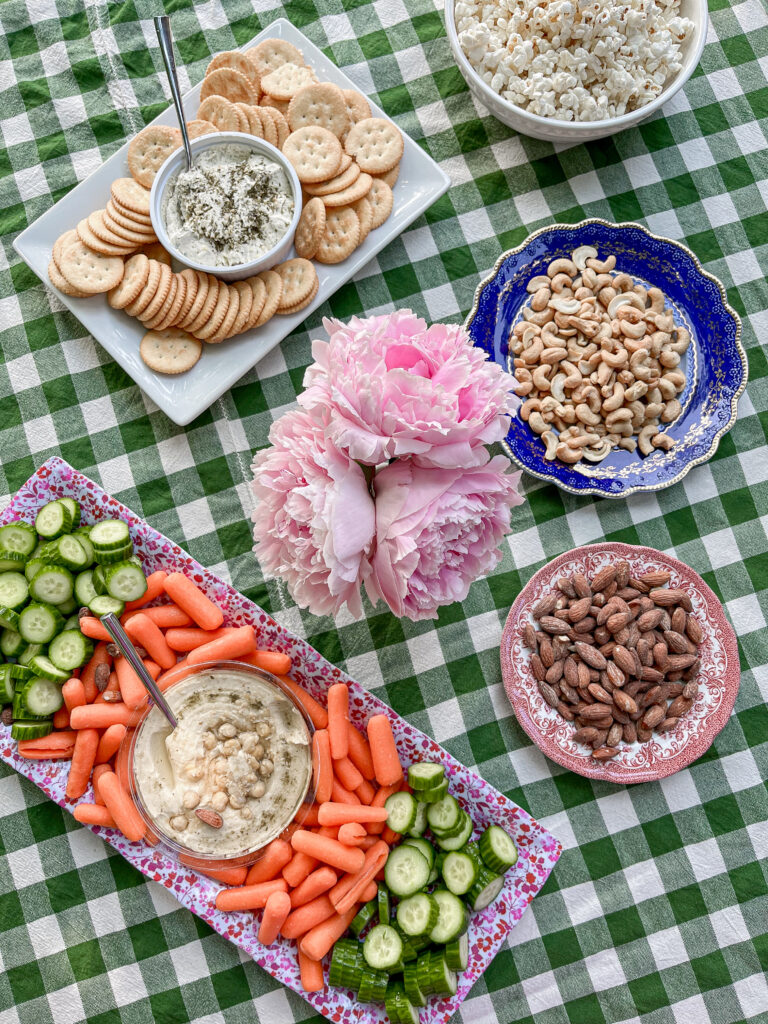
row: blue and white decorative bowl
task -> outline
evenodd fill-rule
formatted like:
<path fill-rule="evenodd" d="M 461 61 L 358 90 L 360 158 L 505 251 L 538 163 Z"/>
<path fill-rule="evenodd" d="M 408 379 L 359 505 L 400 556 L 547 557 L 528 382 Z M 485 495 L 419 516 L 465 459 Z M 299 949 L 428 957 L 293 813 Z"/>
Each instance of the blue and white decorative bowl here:
<path fill-rule="evenodd" d="M 645 457 L 616 448 L 601 463 L 568 465 L 560 461 L 545 461 L 545 443 L 517 414 L 513 418 L 504 445 L 507 454 L 527 472 L 575 494 L 593 494 L 605 497 L 624 497 L 635 492 L 659 490 L 681 480 L 692 467 L 709 459 L 715 453 L 720 439 L 736 420 L 738 399 L 747 383 L 747 360 L 740 342 L 741 320 L 728 303 L 723 285 L 703 269 L 695 255 L 680 243 L 653 234 L 637 223 L 612 224 L 600 219 L 589 219 L 574 225 L 556 224 L 533 233 L 522 246 L 502 254 L 489 276 L 478 286 L 465 326 L 474 344 L 483 349 L 489 357 L 513 374 L 514 366 L 508 343 L 513 325 L 520 319 L 522 307 L 530 298 L 525 286 L 533 276 L 544 274 L 551 260 L 569 256 L 579 245 L 595 246 L 601 259 L 616 255 L 616 273 L 626 272 L 638 283 L 662 289 L 677 323 L 690 331 L 692 343 L 678 367 L 687 375 L 684 390 L 678 397 L 683 409 L 678 419 L 664 429 L 677 443 L 668 452 L 660 449 Z"/>

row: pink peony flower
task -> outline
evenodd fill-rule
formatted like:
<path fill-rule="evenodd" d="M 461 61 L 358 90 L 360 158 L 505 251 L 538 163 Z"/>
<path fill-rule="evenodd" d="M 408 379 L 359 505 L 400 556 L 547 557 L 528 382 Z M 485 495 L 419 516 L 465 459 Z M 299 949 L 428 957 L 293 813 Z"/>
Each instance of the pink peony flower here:
<path fill-rule="evenodd" d="M 456 325 L 436 324 L 428 328 L 410 309 L 365 319 L 353 318 L 348 325 L 325 319 L 329 340 L 313 342 L 314 363 L 308 368 L 304 381 L 305 391 L 297 401 L 308 411 L 329 408 L 331 413 L 328 429 L 337 446 L 348 451 L 351 458 L 375 466 L 394 457 L 414 456 L 420 464 L 450 467 L 475 465 L 488 459 L 483 446 L 505 437 L 510 416 L 520 402 L 512 393 L 514 379 L 470 342 L 465 330 Z"/>
<path fill-rule="evenodd" d="M 317 614 L 336 614 L 345 602 L 354 616 L 362 615 L 360 583 L 371 572 L 368 559 L 375 531 L 374 506 L 362 469 L 326 437 L 326 424 L 296 408 L 282 416 L 270 429 L 271 447 L 260 451 L 253 461 L 253 490 L 259 502 L 253 514 L 255 549 L 264 569 L 283 578 L 296 602 Z"/>
<path fill-rule="evenodd" d="M 366 582 L 366 589 L 373 602 L 381 597 L 396 615 L 413 619 L 436 618 L 438 606 L 465 599 L 472 582 L 493 569 L 502 557 L 498 547 L 510 524 L 510 508 L 523 500 L 516 490 L 521 472 L 508 473 L 509 464 L 505 456 L 497 456 L 484 465 L 460 469 L 422 467 L 409 460 L 396 461 L 377 473 L 374 479 L 376 502 L 376 546 L 373 558 L 373 572 Z"/>

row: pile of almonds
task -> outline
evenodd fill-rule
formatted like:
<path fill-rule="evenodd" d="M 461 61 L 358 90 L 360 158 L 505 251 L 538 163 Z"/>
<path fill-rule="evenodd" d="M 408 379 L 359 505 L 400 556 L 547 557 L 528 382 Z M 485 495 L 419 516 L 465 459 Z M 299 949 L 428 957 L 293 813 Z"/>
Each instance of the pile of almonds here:
<path fill-rule="evenodd" d="M 694 703 L 698 690 L 697 675 L 701 664 L 697 651 L 703 628 L 692 613 L 691 599 L 684 590 L 666 588 L 671 575 L 665 571 L 651 572 L 632 578 L 629 562 L 624 561 L 600 569 L 591 581 L 580 573 L 558 579 L 554 588 L 533 607 L 532 614 L 537 626 L 527 623 L 523 631 L 524 644 L 532 650 L 531 667 L 543 699 L 565 719 L 576 723 L 575 741 L 592 746 L 592 757 L 603 762 L 619 753 L 619 743 L 647 742 L 653 734 L 671 730 Z"/>

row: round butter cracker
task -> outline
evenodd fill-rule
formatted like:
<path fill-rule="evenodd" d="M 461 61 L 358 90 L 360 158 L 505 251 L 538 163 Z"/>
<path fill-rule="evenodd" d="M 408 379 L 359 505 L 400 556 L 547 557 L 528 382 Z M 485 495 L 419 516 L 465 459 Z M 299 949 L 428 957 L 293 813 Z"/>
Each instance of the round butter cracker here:
<path fill-rule="evenodd" d="M 319 127 L 305 127 L 288 135 L 283 148 L 283 153 L 294 167 L 301 182 L 313 183 L 323 181 L 336 174 L 342 158 L 341 143 L 329 130 Z"/>
<path fill-rule="evenodd" d="M 385 222 L 391 214 L 393 206 L 393 194 L 391 188 L 381 179 L 373 181 L 367 197 L 372 209 L 372 219 L 371 230 L 375 229 Z"/>
<path fill-rule="evenodd" d="M 230 295 L 229 286 L 224 282 L 220 281 L 216 301 L 207 322 L 203 324 L 195 331 L 195 335 L 202 340 L 208 340 L 218 332 L 227 314 L 230 304 Z"/>
<path fill-rule="evenodd" d="M 126 261 L 123 278 L 118 285 L 108 292 L 108 304 L 115 309 L 123 309 L 135 301 L 145 286 L 149 276 L 149 260 L 145 254 L 135 254 Z"/>
<path fill-rule="evenodd" d="M 401 160 L 404 146 L 402 134 L 395 124 L 383 118 L 367 118 L 355 123 L 350 130 L 345 140 L 345 151 L 355 158 L 362 171 L 373 173 L 385 173 Z"/>
<path fill-rule="evenodd" d="M 344 154 L 349 162 L 346 168 L 342 170 L 332 178 L 315 184 L 308 183 L 304 186 L 308 194 L 321 197 L 346 189 L 356 181 L 362 173 L 357 164 L 353 162 L 351 158 Z"/>
<path fill-rule="evenodd" d="M 270 38 L 262 41 L 246 51 L 246 56 L 253 64 L 261 79 L 270 72 L 287 63 L 298 65 L 304 65 L 304 55 L 299 49 L 286 40 L 277 38 Z"/>
<path fill-rule="evenodd" d="M 147 189 L 151 187 L 157 172 L 168 157 L 183 144 L 179 128 L 165 125 L 150 125 L 140 131 L 129 143 L 127 154 L 128 167 L 135 180 Z"/>
<path fill-rule="evenodd" d="M 134 317 L 138 317 L 147 307 L 156 293 L 161 277 L 161 272 L 162 264 L 155 260 L 149 258 L 148 263 L 148 273 L 144 285 L 134 300 L 124 307 L 127 314 Z"/>
<path fill-rule="evenodd" d="M 283 285 L 278 312 L 282 312 L 283 308 L 292 306 L 303 301 L 312 290 L 317 279 L 317 273 L 311 261 L 307 259 L 299 257 L 284 262 L 272 269 L 282 278 Z"/>
<path fill-rule="evenodd" d="M 223 319 L 218 329 L 210 336 L 206 340 L 211 344 L 217 344 L 227 339 L 238 317 L 240 304 L 240 293 L 233 285 L 227 284 L 223 287 L 226 287 L 228 295 L 228 305 Z"/>
<path fill-rule="evenodd" d="M 177 328 L 170 328 L 163 330 L 150 330 L 143 337 L 140 344 L 140 354 L 142 359 L 149 368 L 155 372 L 172 375 L 187 372 L 197 363 L 201 356 L 203 347 L 200 341 L 191 335 Z"/>
<path fill-rule="evenodd" d="M 290 129 L 295 131 L 302 127 L 318 125 L 327 129 L 339 138 L 350 128 L 350 121 L 344 96 L 340 88 L 331 83 L 314 83 L 299 90 L 290 101 L 287 118 Z"/>
<path fill-rule="evenodd" d="M 314 257 L 325 229 L 326 215 L 325 206 L 321 198 L 315 197 L 308 201 L 303 208 L 298 224 L 294 240 L 295 249 L 299 256 L 309 260 Z"/>
<path fill-rule="evenodd" d="M 282 278 L 272 270 L 267 270 L 256 276 L 261 279 L 266 288 L 266 292 L 265 301 L 260 314 L 253 326 L 260 327 L 269 321 L 276 314 L 280 301 L 283 287 Z"/>
<path fill-rule="evenodd" d="M 319 289 L 319 281 L 315 275 L 314 285 L 310 293 L 302 300 L 292 306 L 279 308 L 278 313 L 286 316 L 291 315 L 303 309 L 313 301 Z"/>
<path fill-rule="evenodd" d="M 248 280 L 234 281 L 232 287 L 238 292 L 239 302 L 237 315 L 227 335 L 228 338 L 234 337 L 246 330 L 251 319 L 254 296 Z"/>
<path fill-rule="evenodd" d="M 221 52 L 215 55 L 210 62 L 205 73 L 206 78 L 219 68 L 229 68 L 237 71 L 246 78 L 257 93 L 257 100 L 261 92 L 260 77 L 255 65 L 243 52 L 230 50 Z"/>
<path fill-rule="evenodd" d="M 372 178 L 366 173 L 362 172 L 352 184 L 343 190 L 324 195 L 321 198 L 326 207 L 338 207 L 352 204 L 367 195 L 372 185 Z"/>
<path fill-rule="evenodd" d="M 252 304 L 250 310 L 249 320 L 245 329 L 249 330 L 254 327 L 260 316 L 265 304 L 267 293 L 266 285 L 260 277 L 255 276 L 248 279 L 246 282 L 250 287 L 252 294 Z"/>
<path fill-rule="evenodd" d="M 303 65 L 299 66 L 291 63 L 286 63 L 262 77 L 262 87 L 265 93 L 279 100 L 288 101 L 303 87 L 317 81 L 314 71 Z"/>
<path fill-rule="evenodd" d="M 66 280 L 75 288 L 87 295 L 92 295 L 107 292 L 120 283 L 124 274 L 124 262 L 122 258 L 101 255 L 86 246 L 79 239 L 70 242 L 62 247 L 60 271 Z"/>
<path fill-rule="evenodd" d="M 359 243 L 360 233 L 360 224 L 356 213 L 351 207 L 347 206 L 326 211 L 326 224 L 324 234 L 319 244 L 314 259 L 323 264 L 337 264 L 346 259 L 355 249 Z"/>
<path fill-rule="evenodd" d="M 342 90 L 349 118 L 352 123 L 371 117 L 371 110 L 367 99 L 361 94 L 352 88 Z"/>
<path fill-rule="evenodd" d="M 111 195 L 119 205 L 144 217 L 149 218 L 149 205 L 150 189 L 146 188 L 133 178 L 118 178 L 111 184 Z"/>
<path fill-rule="evenodd" d="M 69 283 L 65 277 L 61 274 L 55 261 L 51 259 L 48 266 L 48 275 L 50 283 L 57 289 L 63 293 L 71 297 L 89 297 L 89 293 L 81 291 Z"/>
<path fill-rule="evenodd" d="M 210 121 L 201 118 L 197 118 L 186 122 L 186 126 L 188 135 L 191 141 L 207 134 L 215 133 L 217 130 L 216 126 Z"/>
<path fill-rule="evenodd" d="M 224 97 L 216 95 L 210 95 L 202 102 L 198 110 L 198 119 L 206 120 L 213 124 L 218 131 L 239 131 L 241 122 L 239 113 L 232 102 Z"/>
<path fill-rule="evenodd" d="M 259 98 L 258 88 L 254 86 L 244 74 L 230 67 L 220 67 L 204 77 L 201 87 L 200 96 L 201 103 L 210 96 L 217 95 L 224 97 L 233 103 L 242 102 L 248 104 L 257 103 Z"/>

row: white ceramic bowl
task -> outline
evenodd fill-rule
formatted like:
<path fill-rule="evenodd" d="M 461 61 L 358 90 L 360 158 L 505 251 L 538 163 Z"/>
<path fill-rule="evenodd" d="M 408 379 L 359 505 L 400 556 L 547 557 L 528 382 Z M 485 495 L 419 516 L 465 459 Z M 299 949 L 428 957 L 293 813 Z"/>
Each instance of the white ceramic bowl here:
<path fill-rule="evenodd" d="M 293 245 L 293 239 L 302 210 L 302 194 L 300 182 L 293 167 L 278 149 L 264 140 L 240 133 L 228 132 L 218 132 L 199 137 L 190 142 L 193 156 L 211 148 L 221 145 L 238 145 L 249 149 L 279 164 L 284 171 L 291 187 L 294 201 L 294 214 L 288 230 L 281 240 L 269 251 L 257 259 L 246 263 L 224 267 L 201 264 L 180 253 L 170 240 L 167 234 L 161 212 L 164 192 L 171 178 L 186 165 L 183 147 L 173 153 L 160 168 L 153 182 L 150 197 L 150 214 L 153 226 L 160 242 L 172 256 L 185 266 L 212 274 L 223 281 L 233 281 L 247 278 L 272 267 L 286 259 Z"/>
<path fill-rule="evenodd" d="M 533 114 L 504 99 L 487 85 L 473 68 L 459 43 L 455 20 L 454 0 L 445 0 L 445 19 L 448 38 L 457 64 L 474 98 L 502 122 L 524 135 L 552 142 L 578 144 L 612 135 L 636 125 L 654 113 L 679 91 L 691 76 L 700 59 L 707 33 L 708 21 L 707 0 L 681 0 L 680 15 L 694 22 L 694 31 L 682 45 L 683 66 L 675 77 L 666 84 L 659 96 L 643 107 L 612 119 L 588 122 L 568 122 Z"/>

